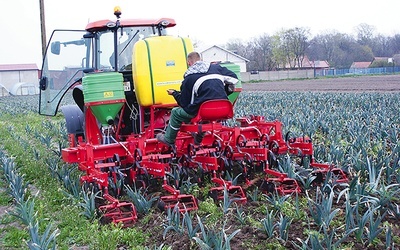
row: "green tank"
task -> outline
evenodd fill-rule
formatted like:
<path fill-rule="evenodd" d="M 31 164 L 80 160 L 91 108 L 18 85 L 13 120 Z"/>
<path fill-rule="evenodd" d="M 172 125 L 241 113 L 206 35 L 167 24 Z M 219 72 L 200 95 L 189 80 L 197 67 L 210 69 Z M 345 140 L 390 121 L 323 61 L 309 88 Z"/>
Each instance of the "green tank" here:
<path fill-rule="evenodd" d="M 219 64 L 224 67 L 225 67 L 234 72 L 237 76 L 239 80 L 235 87 L 235 92 L 234 92 L 228 96 L 229 100 L 234 104 L 238 97 L 241 89 L 242 88 L 240 70 L 240 66 L 236 64 L 228 62 L 224 62 Z"/>
<path fill-rule="evenodd" d="M 125 98 L 123 82 L 123 77 L 121 73 L 117 72 L 103 72 L 99 73 L 90 73 L 85 75 L 82 80 L 84 100 L 86 106 L 90 108 L 92 112 L 99 122 L 104 126 L 113 124 L 114 119 L 122 107 L 125 101 Z"/>

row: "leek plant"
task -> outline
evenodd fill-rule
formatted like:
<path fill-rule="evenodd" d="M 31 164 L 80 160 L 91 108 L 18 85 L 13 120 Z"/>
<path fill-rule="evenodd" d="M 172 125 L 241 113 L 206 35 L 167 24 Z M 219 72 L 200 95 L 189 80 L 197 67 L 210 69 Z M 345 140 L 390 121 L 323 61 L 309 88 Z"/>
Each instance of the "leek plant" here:
<path fill-rule="evenodd" d="M 380 211 L 383 212 L 390 211 L 394 212 L 396 209 L 396 202 L 400 201 L 399 197 L 400 193 L 400 184 L 395 183 L 397 184 L 391 184 L 386 186 L 384 185 L 380 185 L 378 189 L 372 190 L 371 191 L 369 195 L 364 196 L 368 201 L 369 203 L 375 207 L 379 207 Z"/>
<path fill-rule="evenodd" d="M 231 249 L 230 244 L 231 239 L 237 234 L 240 232 L 240 228 L 234 231 L 228 235 L 226 232 L 225 225 L 226 227 L 226 222 L 225 220 L 222 229 L 218 231 L 206 228 L 203 224 L 200 218 L 198 216 L 198 222 L 201 230 L 201 234 L 202 238 L 198 237 L 193 237 L 193 238 L 202 250 L 229 250 Z"/>
<path fill-rule="evenodd" d="M 280 213 L 279 217 L 279 221 L 277 224 L 277 226 L 279 234 L 279 239 L 280 239 L 284 242 L 286 242 L 288 240 L 289 228 L 293 220 L 293 219 L 287 216 L 282 215 L 282 213 Z"/>
<path fill-rule="evenodd" d="M 306 240 L 300 239 L 296 239 L 301 242 L 301 246 L 300 246 L 295 243 L 294 244 L 298 249 L 302 249 L 313 250 L 338 249 L 343 249 L 339 246 L 357 229 L 346 230 L 344 234 L 342 236 L 338 234 L 336 229 L 334 229 L 330 232 L 326 230 L 326 228 L 324 228 L 323 230 L 322 228 L 322 233 L 320 232 L 314 232 L 309 235 Z"/>
<path fill-rule="evenodd" d="M 62 192 L 68 197 L 79 200 L 82 196 L 81 192 L 82 192 L 80 180 L 76 171 L 76 169 L 70 167 L 64 164 L 60 168 L 58 158 L 46 158 L 45 161 L 52 176 L 58 180 L 62 184 L 64 188 Z"/>
<path fill-rule="evenodd" d="M 28 186 L 24 181 L 23 176 L 18 171 L 13 159 L 8 157 L 4 154 L 1 158 L 1 165 L 3 166 L 4 174 L 6 180 L 9 184 L 9 193 L 14 199 L 17 203 L 22 204 L 24 203 L 27 190 Z"/>
<path fill-rule="evenodd" d="M 248 199 L 254 202 L 257 202 L 259 199 L 259 193 L 260 193 L 257 185 L 252 191 L 251 193 L 247 195 L 247 198 L 250 198 Z"/>
<path fill-rule="evenodd" d="M 298 180 L 303 188 L 305 190 L 309 190 L 313 188 L 313 184 L 315 180 L 317 177 L 316 175 L 312 175 L 311 172 L 311 170 L 306 170 L 308 171 L 303 171 L 303 173 L 306 172 L 308 172 L 308 175 L 305 177 L 304 177 L 300 175 L 302 173 L 295 173 L 296 175 L 296 180 Z"/>
<path fill-rule="evenodd" d="M 185 228 L 186 226 L 187 233 L 189 238 L 191 239 L 196 236 L 198 232 L 200 229 L 200 225 L 198 224 L 195 226 L 194 227 L 193 219 L 188 211 L 185 211 L 184 215 L 183 216 L 183 224 Z"/>
<path fill-rule="evenodd" d="M 364 243 L 364 241 L 366 238 L 365 232 L 366 230 L 366 226 L 370 218 L 370 214 L 376 212 L 374 211 L 378 208 L 374 208 L 370 209 L 367 209 L 364 214 L 360 214 L 358 209 L 353 209 L 355 216 L 355 225 L 357 229 L 355 231 L 355 236 L 356 240 L 357 240 Z M 356 206 L 357 208 L 359 207 L 357 206 Z"/>
<path fill-rule="evenodd" d="M 386 238 L 385 245 L 386 249 L 395 249 L 394 246 L 394 242 L 392 246 L 392 230 L 390 226 L 387 226 L 386 236 L 385 240 Z"/>
<path fill-rule="evenodd" d="M 181 235 L 184 233 L 184 221 L 181 221 L 181 214 L 179 210 L 179 204 L 176 204 L 172 210 L 169 206 L 167 212 L 167 217 L 166 224 L 164 224 L 165 230 L 164 228 L 163 237 L 165 240 L 166 234 L 169 232 L 167 231 L 173 230 Z"/>
<path fill-rule="evenodd" d="M 93 190 L 92 190 L 88 192 L 84 190 L 82 192 L 83 195 L 82 200 L 78 205 L 84 210 L 80 213 L 84 216 L 89 220 L 92 221 L 98 216 L 97 211 L 95 203 L 95 201 L 98 196 L 98 194 L 101 192 L 94 193 Z"/>
<path fill-rule="evenodd" d="M 279 194 L 278 193 L 275 189 L 274 192 L 271 194 L 267 195 L 263 194 L 266 198 L 266 199 L 271 205 L 275 211 L 281 211 L 282 207 L 283 209 L 284 204 L 290 197 L 290 195 L 288 194 L 283 196 Z"/>
<path fill-rule="evenodd" d="M 240 199 L 233 196 L 231 196 L 226 186 L 224 186 L 223 193 L 223 201 L 221 205 L 222 206 L 223 214 L 226 215 L 231 209 L 231 207 L 232 203 L 233 203 L 239 200 Z"/>
<path fill-rule="evenodd" d="M 9 212 L 9 214 L 19 219 L 23 224 L 27 226 L 31 223 L 37 220 L 37 210 L 36 212 L 34 206 L 35 204 L 34 199 L 29 198 L 25 201 L 23 201 L 16 204 L 16 206 L 15 211 L 11 212 Z"/>
<path fill-rule="evenodd" d="M 382 221 L 386 214 L 386 212 L 382 213 L 384 214 L 382 216 L 378 210 L 377 212 L 376 219 L 374 219 L 374 213 L 369 213 L 369 220 L 367 234 L 368 239 L 368 243 L 371 244 L 378 236 L 383 230 L 385 228 L 381 227 Z"/>
<path fill-rule="evenodd" d="M 264 232 L 267 236 L 269 238 L 273 237 L 275 228 L 279 225 L 273 221 L 277 214 L 277 212 L 271 211 L 269 213 L 267 209 L 266 217 L 264 218 L 260 221 L 262 226 L 262 227 L 260 230 Z"/>
<path fill-rule="evenodd" d="M 154 204 L 158 199 L 160 197 L 156 196 L 145 196 L 146 190 L 141 189 L 137 190 L 135 184 L 134 187 L 134 191 L 130 186 L 126 185 L 125 186 L 125 187 L 128 197 L 132 200 L 135 207 L 138 213 L 147 214 L 149 213 Z"/>
<path fill-rule="evenodd" d="M 50 231 L 52 227 L 51 223 L 47 226 L 43 234 L 40 234 L 39 229 L 39 225 L 37 221 L 36 223 L 32 224 L 29 225 L 29 231 L 31 238 L 31 239 L 27 244 L 30 250 L 36 250 L 49 249 L 53 250 L 57 249 L 56 239 L 59 234 L 59 230 L 57 229 L 52 232 Z"/>
<path fill-rule="evenodd" d="M 163 244 L 159 245 L 160 246 L 155 246 L 152 248 L 150 248 L 146 246 L 144 249 L 147 250 L 173 250 L 172 247 L 168 246 L 165 246 L 164 242 Z"/>
<path fill-rule="evenodd" d="M 11 171 L 9 177 L 10 181 L 9 183 L 10 193 L 13 197 L 17 203 L 23 203 L 25 200 L 25 193 L 26 195 L 28 185 L 25 182 L 24 184 L 23 176 L 20 175 L 14 171 Z"/>
<path fill-rule="evenodd" d="M 292 166 L 290 157 L 289 155 L 285 155 L 279 162 L 282 164 L 279 164 L 279 171 L 287 174 L 288 178 L 296 178 L 296 175 L 295 168 Z"/>
<path fill-rule="evenodd" d="M 334 195 L 333 189 L 331 187 L 329 193 L 326 193 L 322 192 L 322 190 L 318 188 L 316 192 L 316 196 L 314 200 L 309 197 L 308 196 L 309 211 L 317 226 L 321 227 L 322 226 L 328 228 L 330 224 L 336 215 L 340 210 L 339 208 L 332 210 L 333 199 Z"/>
<path fill-rule="evenodd" d="M 25 201 L 25 196 L 27 192 L 27 186 L 28 185 L 24 184 L 23 175 L 20 175 L 17 171 L 13 160 L 9 158 L 3 153 L 1 159 L 4 171 L 7 181 L 10 181 L 9 187 L 11 190 L 11 194 L 16 201 L 17 206 L 15 211 L 10 214 L 20 219 L 22 223 L 28 226 L 29 233 L 30 235 L 30 239 L 27 244 L 29 248 L 34 250 L 49 249 L 56 249 L 57 245 L 55 240 L 59 233 L 58 228 L 51 233 L 50 231 L 52 226 L 49 224 L 42 235 L 40 235 L 39 230 L 39 222 L 37 217 L 37 213 L 34 209 L 34 199 L 29 197 Z"/>
<path fill-rule="evenodd" d="M 243 207 L 238 205 L 238 204 L 235 203 L 236 207 L 236 211 L 235 216 L 237 218 L 241 225 L 244 225 L 246 223 L 247 217 L 244 211 L 243 212 Z"/>

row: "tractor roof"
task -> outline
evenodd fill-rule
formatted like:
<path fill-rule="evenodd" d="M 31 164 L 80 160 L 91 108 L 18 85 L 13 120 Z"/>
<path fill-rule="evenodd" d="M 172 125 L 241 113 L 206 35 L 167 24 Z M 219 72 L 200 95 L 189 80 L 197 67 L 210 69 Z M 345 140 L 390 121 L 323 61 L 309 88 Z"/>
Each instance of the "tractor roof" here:
<path fill-rule="evenodd" d="M 120 26 L 125 27 L 146 26 L 155 26 L 159 24 L 164 21 L 168 21 L 168 25 L 165 26 L 167 27 L 172 27 L 176 25 L 176 23 L 174 19 L 170 18 L 160 18 L 158 19 L 120 19 Z M 114 21 L 106 19 L 105 20 L 101 20 L 93 22 L 87 24 L 86 29 L 87 31 L 91 32 L 99 30 L 103 30 L 107 28 L 109 23 L 115 23 L 115 21 Z"/>

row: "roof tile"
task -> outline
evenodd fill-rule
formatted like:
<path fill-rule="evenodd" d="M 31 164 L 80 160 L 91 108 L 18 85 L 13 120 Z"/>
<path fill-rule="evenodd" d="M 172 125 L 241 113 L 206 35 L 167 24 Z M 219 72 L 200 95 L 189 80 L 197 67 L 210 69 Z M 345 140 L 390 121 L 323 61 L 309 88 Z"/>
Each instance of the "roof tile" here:
<path fill-rule="evenodd" d="M 1 64 L 0 67 L 0 71 L 15 71 L 32 70 L 38 70 L 38 68 L 36 64 L 32 63 L 33 64 Z"/>

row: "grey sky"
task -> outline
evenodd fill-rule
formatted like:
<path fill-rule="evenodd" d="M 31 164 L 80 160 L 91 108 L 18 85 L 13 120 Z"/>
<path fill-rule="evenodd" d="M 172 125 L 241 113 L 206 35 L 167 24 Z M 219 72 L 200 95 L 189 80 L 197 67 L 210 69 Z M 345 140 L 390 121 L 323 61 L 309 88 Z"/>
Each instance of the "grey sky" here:
<path fill-rule="evenodd" d="M 232 39 L 240 38 L 245 42 L 264 33 L 271 35 L 282 29 L 298 27 L 308 27 L 313 35 L 326 31 L 335 30 L 352 35 L 356 26 L 362 23 L 366 23 L 375 27 L 377 32 L 386 35 L 392 35 L 400 33 L 400 26 L 398 20 L 399 0 L 366 1 L 358 0 L 345 0 L 327 1 L 309 0 L 263 1 L 249 0 L 245 1 L 219 0 L 185 1 L 171 1 L 149 0 L 145 1 L 129 0 L 70 0 L 66 1 L 52 0 L 44 0 L 45 5 L 46 31 L 48 40 L 53 29 L 83 29 L 89 21 L 100 19 L 113 19 L 113 7 L 119 5 L 122 9 L 122 18 L 146 18 L 171 17 L 177 21 L 176 34 L 193 38 L 204 46 L 218 45 L 223 44 Z M 35 63 L 41 68 L 41 47 L 39 9 L 39 0 L 0 0 L 0 18 L 3 34 L 0 40 L 0 64 L 25 63 Z"/>

